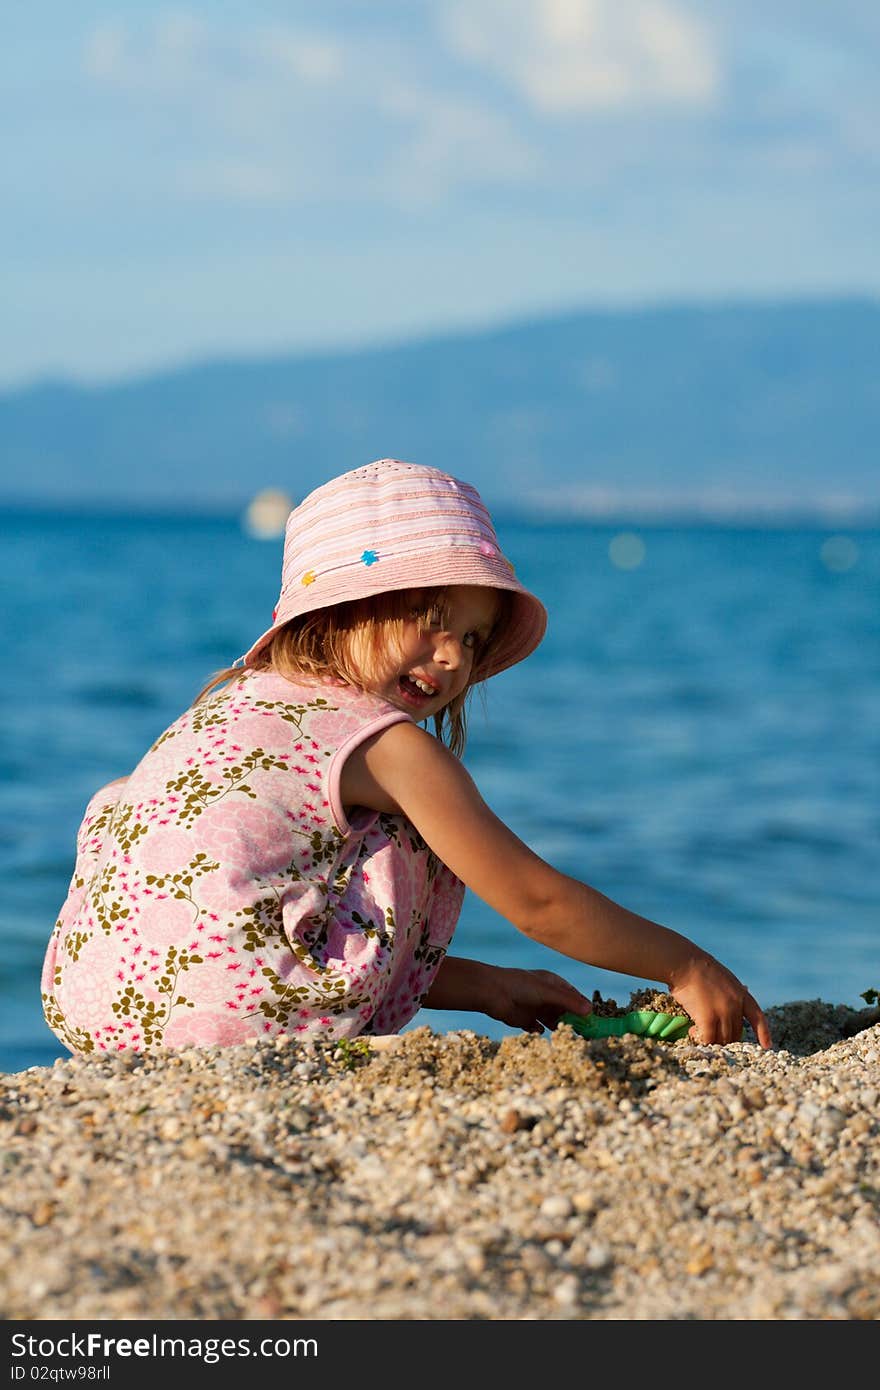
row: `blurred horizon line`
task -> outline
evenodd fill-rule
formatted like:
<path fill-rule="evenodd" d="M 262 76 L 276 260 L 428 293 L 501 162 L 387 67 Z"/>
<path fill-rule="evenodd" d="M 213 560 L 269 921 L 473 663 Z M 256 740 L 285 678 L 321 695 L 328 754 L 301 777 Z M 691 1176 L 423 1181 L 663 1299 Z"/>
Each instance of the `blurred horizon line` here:
<path fill-rule="evenodd" d="M 873 499 L 816 499 L 738 496 L 723 499 L 617 495 L 594 504 L 577 505 L 564 487 L 548 495 L 529 495 L 490 504 L 493 515 L 500 525 L 523 525 L 533 528 L 583 527 L 604 530 L 625 527 L 739 530 L 856 530 L 862 532 L 880 530 L 880 501 Z M 247 513 L 251 497 L 238 500 L 205 498 L 151 498 L 140 506 L 129 497 L 85 501 L 69 499 L 47 505 L 44 498 L 0 499 L 0 519 L 48 521 L 95 520 L 236 523 L 247 533 Z M 253 540 L 282 540 L 283 531 L 272 534 L 250 534 Z M 295 507 L 302 498 L 293 497 L 290 504 Z"/>

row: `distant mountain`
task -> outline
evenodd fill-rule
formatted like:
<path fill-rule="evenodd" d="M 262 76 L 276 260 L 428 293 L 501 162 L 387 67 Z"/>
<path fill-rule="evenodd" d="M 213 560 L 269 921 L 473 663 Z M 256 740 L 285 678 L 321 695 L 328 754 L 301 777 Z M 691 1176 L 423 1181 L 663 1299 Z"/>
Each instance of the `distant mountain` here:
<path fill-rule="evenodd" d="M 590 311 L 354 352 L 211 363 L 95 387 L 48 381 L 0 394 L 0 504 L 239 510 L 262 488 L 277 487 L 297 498 L 337 473 L 385 455 L 441 466 L 475 483 L 493 508 L 554 510 L 564 514 L 815 511 L 853 517 L 880 515 L 880 300 L 834 299 Z"/>

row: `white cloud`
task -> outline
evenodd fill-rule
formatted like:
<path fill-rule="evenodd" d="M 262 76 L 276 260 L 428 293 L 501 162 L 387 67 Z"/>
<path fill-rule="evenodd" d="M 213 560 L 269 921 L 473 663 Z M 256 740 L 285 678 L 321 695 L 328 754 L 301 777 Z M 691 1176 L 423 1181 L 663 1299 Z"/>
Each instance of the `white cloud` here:
<path fill-rule="evenodd" d="M 876 102 L 858 88 L 843 94 L 839 71 L 815 36 L 753 19 L 743 33 L 738 0 L 706 6 L 699 0 L 433 0 L 400 26 L 392 7 L 378 2 L 367 23 L 307 4 L 250 9 L 233 22 L 223 8 L 191 0 L 187 11 L 132 10 L 128 19 L 93 27 L 83 54 L 92 88 L 103 89 L 106 130 L 126 133 L 128 153 L 120 180 L 153 179 L 151 193 L 189 203 L 290 207 L 433 209 L 461 194 L 462 200 L 560 196 L 572 210 L 581 195 L 632 206 L 636 175 L 663 190 L 690 179 L 700 188 L 732 181 L 743 187 L 773 178 L 802 182 L 830 170 L 845 148 L 859 168 L 877 165 Z"/>
<path fill-rule="evenodd" d="M 707 33 L 695 19 L 668 0 L 462 0 L 440 12 L 440 24 L 454 53 L 489 71 L 514 88 L 537 111 L 554 116 L 661 105 L 704 106 L 712 102 L 719 86 L 719 63 Z"/>
<path fill-rule="evenodd" d="M 117 24 L 95 28 L 85 45 L 84 60 L 88 77 L 132 107 L 144 109 L 150 122 L 174 123 L 180 135 L 163 174 L 166 186 L 188 201 L 201 199 L 253 205 L 321 199 L 381 201 L 397 207 L 434 204 L 455 188 L 480 182 L 517 184 L 532 179 L 541 161 L 526 136 L 512 127 L 509 117 L 478 95 L 449 91 L 418 42 L 408 46 L 380 29 L 358 39 L 346 33 L 331 36 L 276 24 L 224 29 L 178 11 L 138 29 Z"/>
<path fill-rule="evenodd" d="M 239 29 L 212 24 L 184 11 L 157 16 L 146 26 L 107 24 L 93 29 L 84 46 L 84 70 L 96 85 L 106 89 L 117 104 L 120 122 L 133 110 L 143 114 L 148 125 L 176 129 L 177 139 L 160 172 L 167 191 L 175 191 L 184 201 L 215 200 L 243 204 L 280 204 L 318 193 L 326 179 L 314 156 L 328 103 L 335 103 L 346 61 L 343 43 L 313 31 L 286 26 L 258 24 Z"/>
<path fill-rule="evenodd" d="M 84 64 L 87 74 L 100 81 L 117 81 L 125 70 L 126 62 L 126 32 L 121 24 L 105 24 L 97 28 L 89 35 L 84 47 Z"/>
<path fill-rule="evenodd" d="M 168 63 L 186 66 L 192 59 L 197 59 L 208 38 L 208 28 L 203 20 L 185 12 L 177 11 L 160 16 L 156 24 L 156 47 Z"/>
<path fill-rule="evenodd" d="M 446 197 L 452 187 L 478 183 L 482 185 L 516 184 L 531 180 L 540 168 L 540 157 L 526 139 L 513 130 L 504 114 L 459 96 L 453 98 L 437 91 L 430 92 L 403 79 L 385 83 L 376 96 L 381 109 L 398 120 L 408 134 L 388 161 L 385 178 L 389 193 L 401 201 L 415 200 L 424 204 Z"/>
<path fill-rule="evenodd" d="M 191 91 L 195 97 L 209 85 L 216 100 L 222 100 L 224 94 L 239 93 L 243 87 L 279 86 L 294 77 L 301 82 L 319 86 L 339 80 L 344 70 L 342 44 L 325 36 L 287 26 L 256 26 L 243 32 L 233 30 L 223 31 L 182 10 L 158 17 L 147 32 L 136 32 L 119 24 L 100 25 L 89 34 L 84 47 L 85 72 L 99 82 L 129 87 L 133 90 Z"/>
<path fill-rule="evenodd" d="M 322 37 L 295 32 L 278 27 L 257 31 L 250 44 L 251 51 L 264 60 L 268 68 L 278 69 L 284 74 L 317 84 L 334 81 L 343 75 L 344 65 L 341 46 L 337 43 Z"/>

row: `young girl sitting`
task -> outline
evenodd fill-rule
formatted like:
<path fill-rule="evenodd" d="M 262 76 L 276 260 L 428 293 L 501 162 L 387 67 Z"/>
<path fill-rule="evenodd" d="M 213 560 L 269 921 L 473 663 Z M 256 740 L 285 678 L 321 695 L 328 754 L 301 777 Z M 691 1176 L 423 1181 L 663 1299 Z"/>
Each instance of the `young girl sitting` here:
<path fill-rule="evenodd" d="M 398 1032 L 422 1006 L 480 1012 L 531 1033 L 554 1026 L 563 1012 L 588 1013 L 591 1002 L 554 972 L 505 968 L 447 955 L 467 885 L 520 931 L 567 957 L 665 985 L 694 1020 L 693 1034 L 708 1044 L 739 1041 L 746 1018 L 764 1048 L 771 1045 L 767 1021 L 745 986 L 723 965 L 682 935 L 633 913 L 537 857 L 487 806 L 459 759 L 465 740 L 465 704 L 473 686 L 523 659 L 540 643 L 547 622 L 544 607 L 516 578 L 476 490 L 439 470 L 386 458 L 345 474 L 309 494 L 287 519 L 280 598 L 270 626 L 236 665 L 220 673 L 151 747 L 129 776 L 94 794 L 79 831 L 74 877 L 46 953 L 42 981 L 45 1018 L 60 1040 L 74 1053 L 233 1044 L 262 1036 L 346 1038 Z"/>

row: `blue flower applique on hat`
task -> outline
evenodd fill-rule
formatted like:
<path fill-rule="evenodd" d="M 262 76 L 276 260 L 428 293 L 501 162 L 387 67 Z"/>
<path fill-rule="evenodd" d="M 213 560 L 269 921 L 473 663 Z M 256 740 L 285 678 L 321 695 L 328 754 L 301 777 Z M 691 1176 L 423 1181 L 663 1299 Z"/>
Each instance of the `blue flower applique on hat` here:
<path fill-rule="evenodd" d="M 378 562 L 379 556 L 375 550 L 369 549 L 365 549 L 360 557 L 365 566 L 370 566 Z"/>

